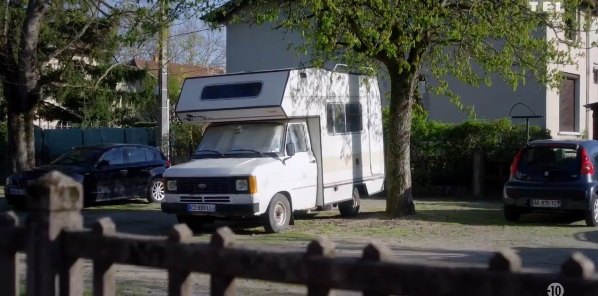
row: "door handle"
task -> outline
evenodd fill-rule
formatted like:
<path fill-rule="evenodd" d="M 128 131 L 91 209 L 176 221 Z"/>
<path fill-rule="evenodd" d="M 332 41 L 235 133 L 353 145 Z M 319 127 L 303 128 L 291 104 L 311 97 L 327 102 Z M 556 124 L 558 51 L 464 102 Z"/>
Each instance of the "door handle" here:
<path fill-rule="evenodd" d="M 129 170 L 124 169 L 122 170 L 120 170 L 121 175 L 127 175 L 128 171 Z"/>

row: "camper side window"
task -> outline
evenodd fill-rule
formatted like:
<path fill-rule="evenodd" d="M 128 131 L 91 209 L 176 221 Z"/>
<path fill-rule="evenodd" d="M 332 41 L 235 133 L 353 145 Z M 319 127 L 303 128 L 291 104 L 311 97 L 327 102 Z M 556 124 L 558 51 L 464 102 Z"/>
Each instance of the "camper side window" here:
<path fill-rule="evenodd" d="M 286 143 L 294 143 L 296 152 L 305 152 L 309 151 L 306 139 L 304 126 L 301 124 L 291 124 L 288 128 Z"/>
<path fill-rule="evenodd" d="M 327 104 L 327 128 L 328 134 L 334 135 L 335 134 L 339 134 L 361 132 L 363 128 L 362 125 L 362 109 L 360 103 L 353 103 L 345 104 L 337 103 Z"/>

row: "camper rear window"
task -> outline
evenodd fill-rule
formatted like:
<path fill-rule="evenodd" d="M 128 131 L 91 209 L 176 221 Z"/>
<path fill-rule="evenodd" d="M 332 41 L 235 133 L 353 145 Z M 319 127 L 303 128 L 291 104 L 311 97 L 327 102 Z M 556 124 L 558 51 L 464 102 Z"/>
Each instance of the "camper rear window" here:
<path fill-rule="evenodd" d="M 201 100 L 218 100 L 222 99 L 243 98 L 251 98 L 256 97 L 261 93 L 263 82 L 244 82 L 246 83 L 223 84 L 213 85 L 209 85 L 203 88 L 201 95 Z"/>
<path fill-rule="evenodd" d="M 327 130 L 330 135 L 348 133 L 361 132 L 363 128 L 362 121 L 362 109 L 360 103 L 350 103 L 346 104 L 340 103 L 327 104 Z"/>

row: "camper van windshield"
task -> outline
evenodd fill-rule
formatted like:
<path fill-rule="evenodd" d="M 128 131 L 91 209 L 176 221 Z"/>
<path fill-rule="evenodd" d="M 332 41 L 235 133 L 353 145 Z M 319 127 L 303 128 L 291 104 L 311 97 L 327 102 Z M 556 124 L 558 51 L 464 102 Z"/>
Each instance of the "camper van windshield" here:
<path fill-rule="evenodd" d="M 207 128 L 197 149 L 194 154 L 194 158 L 204 158 L 229 157 L 233 156 L 242 157 L 249 155 L 253 157 L 258 156 L 274 156 L 282 153 L 282 144 L 284 133 L 284 125 L 279 123 L 233 123 L 214 125 Z"/>

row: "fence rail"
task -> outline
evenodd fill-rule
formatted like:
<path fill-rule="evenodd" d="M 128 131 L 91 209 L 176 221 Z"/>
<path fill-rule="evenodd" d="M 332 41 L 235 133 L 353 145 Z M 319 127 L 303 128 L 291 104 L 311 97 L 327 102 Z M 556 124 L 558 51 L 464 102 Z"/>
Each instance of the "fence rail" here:
<path fill-rule="evenodd" d="M 28 187 L 28 205 L 31 211 L 24 226 L 20 226 L 16 215 L 10 212 L 0 214 L 0 237 L 9 238 L 0 240 L 0 295 L 20 295 L 19 286 L 17 252 L 25 252 L 27 257 L 27 295 L 83 295 L 83 285 L 80 258 L 90 259 L 93 263 L 93 295 L 116 295 L 114 264 L 125 264 L 159 268 L 168 270 L 168 295 L 191 295 L 191 272 L 210 273 L 210 290 L 212 295 L 233 295 L 235 291 L 235 277 L 307 285 L 308 295 L 330 295 L 332 289 L 360 291 L 365 295 L 545 295 L 550 283 L 559 282 L 568 295 L 595 295 L 598 290 L 598 278 L 594 271 L 594 263 L 579 253 L 573 254 L 562 266 L 559 274 L 521 272 L 521 260 L 512 250 L 505 250 L 493 256 L 486 267 L 426 266 L 397 262 L 392 259 L 390 249 L 382 244 L 372 243 L 365 247 L 360 258 L 334 257 L 334 244 L 325 237 L 312 241 L 304 252 L 280 252 L 245 248 L 235 243 L 234 235 L 229 228 L 220 228 L 213 234 L 209 243 L 190 243 L 193 234 L 185 224 L 175 225 L 167 237 L 145 236 L 117 233 L 115 224 L 108 218 L 99 219 L 90 229 L 83 229 L 81 212 L 81 186 L 71 179 L 54 171 Z"/>

